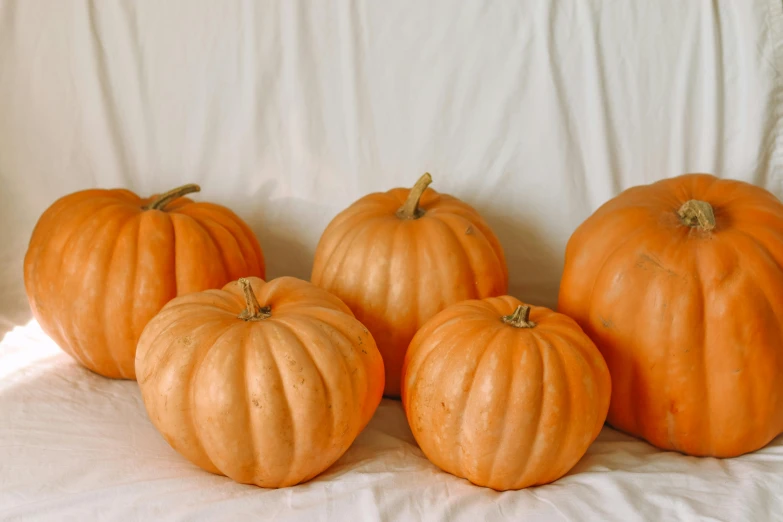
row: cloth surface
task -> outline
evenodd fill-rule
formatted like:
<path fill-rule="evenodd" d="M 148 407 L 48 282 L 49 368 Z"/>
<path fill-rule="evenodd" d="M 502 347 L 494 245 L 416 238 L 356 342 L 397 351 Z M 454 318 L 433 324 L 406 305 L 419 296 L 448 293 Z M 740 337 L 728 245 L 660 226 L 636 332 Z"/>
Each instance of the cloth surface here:
<path fill-rule="evenodd" d="M 56 520 L 61 521 L 113 520 L 164 521 L 272 520 L 277 521 L 493 521 L 510 520 L 541 521 L 612 521 L 705 520 L 761 522 L 783 520 L 783 435 L 761 451 L 734 459 L 702 459 L 658 450 L 643 442 L 606 427 L 571 473 L 553 484 L 514 492 L 494 492 L 440 471 L 424 457 L 412 437 L 399 401 L 384 399 L 371 422 L 341 459 L 315 480 L 292 488 L 269 490 L 238 484 L 194 467 L 167 445 L 148 419 L 136 382 L 109 380 L 87 371 L 66 355 L 34 323 L 11 331 L 0 344 L 0 521 Z"/>
<path fill-rule="evenodd" d="M 0 520 L 231 520 L 235 519 L 370 520 L 774 520 L 783 518 L 783 441 L 747 457 L 730 460 L 694 459 L 663 452 L 607 428 L 569 476 L 549 486 L 500 495 L 437 471 L 416 449 L 398 403 L 385 400 L 372 422 L 340 462 L 317 481 L 292 489 L 269 491 L 241 485 L 196 470 L 165 445 L 146 418 L 135 383 L 108 381 L 79 368 L 44 337 L 30 319 L 22 282 L 22 260 L 34 223 L 47 206 L 66 193 L 90 187 L 126 187 L 145 195 L 194 181 L 203 187 L 197 198 L 228 205 L 253 227 L 267 256 L 269 278 L 288 274 L 308 279 L 316 242 L 331 217 L 364 193 L 411 185 L 424 170 L 434 174 L 433 188 L 463 198 L 483 214 L 502 242 L 509 265 L 511 294 L 531 303 L 555 306 L 566 241 L 576 226 L 602 203 L 626 187 L 688 172 L 706 172 L 752 182 L 783 196 L 783 78 L 783 9 L 780 0 L 688 1 L 532 0 L 528 2 L 315 2 L 212 0 L 65 1 L 0 0 L 0 334 L 10 331 L 0 349 Z"/>

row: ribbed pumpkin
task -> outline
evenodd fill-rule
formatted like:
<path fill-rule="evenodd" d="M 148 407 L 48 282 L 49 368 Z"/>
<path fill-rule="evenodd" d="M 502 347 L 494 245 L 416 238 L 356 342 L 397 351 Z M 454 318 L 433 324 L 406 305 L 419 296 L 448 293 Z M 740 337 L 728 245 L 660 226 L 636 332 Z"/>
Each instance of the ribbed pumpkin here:
<path fill-rule="evenodd" d="M 613 395 L 607 421 L 614 427 L 643 438 L 658 447 L 697 456 L 732 457 L 761 448 L 783 431 L 783 205 L 773 194 L 751 184 L 693 173 L 629 189 L 603 205 L 578 228 L 567 244 L 565 267 L 559 297 L 559 311 L 574 317 L 595 342 L 605 357 L 613 379 Z"/>
<path fill-rule="evenodd" d="M 173 299 L 146 327 L 138 345 L 136 367 L 144 403 L 151 420 L 171 446 L 197 466 L 240 482 L 266 487 L 285 487 L 305 481 L 327 469 L 346 451 L 371 418 L 380 401 L 383 388 L 383 362 L 370 333 L 338 298 L 307 282 L 290 277 L 282 277 L 266 283 L 258 278 L 241 279 L 218 290 L 210 290 Z"/>
<path fill-rule="evenodd" d="M 215 204 L 194 202 L 181 196 L 200 190 L 197 185 L 187 185 L 153 198 L 142 198 L 127 190 L 92 189 L 73 193 L 58 200 L 43 213 L 33 232 L 24 262 L 24 281 L 32 312 L 44 331 L 66 352 L 92 371 L 108 377 L 135 379 L 134 358 L 138 337 L 150 318 L 175 296 L 221 286 L 243 275 L 265 276 L 265 266 L 261 248 L 249 227 L 229 209 Z"/>
<path fill-rule="evenodd" d="M 499 490 L 519 489 L 551 482 L 563 476 L 578 462 L 598 435 L 606 417 L 611 391 L 611 382 L 605 362 L 592 342 L 572 319 L 542 307 L 528 306 L 511 296 L 472 300 L 450 306 L 427 322 L 415 336 L 407 352 L 403 374 L 402 400 L 413 435 L 426 456 L 441 469 L 479 485 Z"/>
<path fill-rule="evenodd" d="M 340 297 L 373 335 L 383 356 L 386 370 L 386 396 L 397 397 L 400 392 L 400 373 L 406 349 L 416 331 L 432 316 L 449 305 L 462 300 L 502 295 L 507 292 L 508 276 L 503 250 L 492 230 L 472 207 L 456 198 L 427 188 L 433 178 L 425 173 L 411 190 L 398 188 L 365 196 L 337 215 L 324 231 L 316 250 L 311 281 Z"/>

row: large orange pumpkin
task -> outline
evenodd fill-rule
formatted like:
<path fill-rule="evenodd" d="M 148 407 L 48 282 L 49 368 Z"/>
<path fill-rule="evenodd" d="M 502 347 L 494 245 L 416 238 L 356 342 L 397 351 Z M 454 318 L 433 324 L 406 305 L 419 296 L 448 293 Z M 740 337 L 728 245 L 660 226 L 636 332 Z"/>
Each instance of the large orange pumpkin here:
<path fill-rule="evenodd" d="M 595 342 L 607 361 L 614 384 L 608 422 L 618 429 L 643 438 L 658 447 L 698 456 L 732 457 L 761 448 L 783 431 L 783 205 L 771 193 L 750 184 L 694 173 L 630 189 L 603 205 L 577 229 L 567 244 L 565 267 L 559 297 L 559 311 L 574 317 Z"/>
<path fill-rule="evenodd" d="M 611 382 L 605 362 L 592 342 L 572 319 L 542 307 L 528 306 L 511 296 L 472 300 L 450 306 L 427 322 L 415 336 L 407 352 L 403 374 L 402 400 L 413 435 L 426 456 L 441 469 L 477 484 L 499 490 L 517 489 L 552 482 L 565 474 L 576 464 L 599 433 L 606 417 L 611 391 Z"/>
<path fill-rule="evenodd" d="M 502 295 L 507 291 L 508 277 L 503 250 L 491 229 L 473 208 L 456 198 L 427 188 L 433 178 L 425 173 L 411 190 L 398 188 L 365 196 L 336 216 L 326 229 L 316 249 L 311 281 L 337 295 L 352 309 L 356 316 L 372 333 L 383 356 L 386 370 L 386 396 L 397 397 L 400 392 L 400 373 L 407 345 L 423 323 L 445 307 L 461 300 Z"/>
<path fill-rule="evenodd" d="M 43 213 L 33 232 L 24 262 L 24 281 L 32 312 L 44 331 L 65 351 L 90 370 L 108 377 L 133 379 L 136 343 L 147 322 L 172 298 L 186 293 L 219 287 L 243 275 L 264 276 L 264 259 L 258 242 L 247 225 L 227 208 L 212 203 L 196 203 L 182 196 L 199 190 L 198 185 L 187 185 L 153 198 L 142 198 L 127 190 L 85 190 L 68 195 L 58 200 Z"/>
<path fill-rule="evenodd" d="M 238 482 L 267 487 L 290 486 L 310 479 L 335 463 L 369 421 L 382 398 L 384 365 L 371 335 L 339 299 L 314 285 L 291 277 L 282 277 L 266 283 L 258 278 L 241 279 L 222 288 L 174 298 L 146 327 L 139 342 L 136 363 L 139 384 L 149 417 L 170 445 L 193 463 L 213 473 L 224 474 Z"/>

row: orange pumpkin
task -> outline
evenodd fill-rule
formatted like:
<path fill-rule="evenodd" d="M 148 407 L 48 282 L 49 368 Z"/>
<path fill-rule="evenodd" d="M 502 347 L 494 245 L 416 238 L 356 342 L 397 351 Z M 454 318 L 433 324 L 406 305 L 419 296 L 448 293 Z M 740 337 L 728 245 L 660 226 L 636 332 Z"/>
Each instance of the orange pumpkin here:
<path fill-rule="evenodd" d="M 694 173 L 630 189 L 603 205 L 577 229 L 567 244 L 565 267 L 559 297 L 559 311 L 574 317 L 595 342 L 607 361 L 613 380 L 613 396 L 607 420 L 613 427 L 645 439 L 658 447 L 698 456 L 732 457 L 763 447 L 783 430 L 783 205 L 771 193 L 750 184 Z"/>
<path fill-rule="evenodd" d="M 499 490 L 519 489 L 551 482 L 566 474 L 579 460 L 598 435 L 606 417 L 611 391 L 611 382 L 606 364 L 593 343 L 572 319 L 542 307 L 529 306 L 512 297 L 503 297 L 467 301 L 450 306 L 427 322 L 415 336 L 408 350 L 403 371 L 402 401 L 413 435 L 426 456 L 441 469 L 479 485 Z"/>
<path fill-rule="evenodd" d="M 425 173 L 411 190 L 397 188 L 384 193 L 373 193 L 362 198 L 335 217 L 325 230 L 316 249 L 311 281 L 340 297 L 373 335 L 383 356 L 386 370 L 386 396 L 398 397 L 400 392 L 400 373 L 405 353 L 412 337 L 425 321 L 450 304 L 470 298 L 481 298 L 504 294 L 507 290 L 508 276 L 503 250 L 490 228 L 473 208 L 456 198 L 427 188 L 433 178 Z"/>
<path fill-rule="evenodd" d="M 143 400 L 151 420 L 171 446 L 197 466 L 240 482 L 266 487 L 287 487 L 307 480 L 324 471 L 342 455 L 371 418 L 380 401 L 383 388 L 383 362 L 370 333 L 338 298 L 307 282 L 289 276 L 266 282 L 257 278 L 242 279 L 219 290 L 210 290 L 173 299 L 146 327 L 138 344 L 136 367 Z"/>
<path fill-rule="evenodd" d="M 264 260 L 260 246 L 249 227 L 229 209 L 212 203 L 195 203 L 181 196 L 200 190 L 197 185 L 187 185 L 153 198 L 142 198 L 127 190 L 85 190 L 62 197 L 45 211 L 35 227 L 24 262 L 24 281 L 32 312 L 44 331 L 66 352 L 92 371 L 111 378 L 135 379 L 134 358 L 138 337 L 150 318 L 175 296 L 220 286 L 245 274 L 264 276 Z"/>

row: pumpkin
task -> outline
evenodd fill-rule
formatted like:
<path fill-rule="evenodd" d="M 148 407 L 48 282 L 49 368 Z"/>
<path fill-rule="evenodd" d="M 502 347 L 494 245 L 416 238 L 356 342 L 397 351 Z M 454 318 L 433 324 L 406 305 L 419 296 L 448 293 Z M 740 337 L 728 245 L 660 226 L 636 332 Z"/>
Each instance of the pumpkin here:
<path fill-rule="evenodd" d="M 229 209 L 212 203 L 196 203 L 182 196 L 200 190 L 192 183 L 152 198 L 142 198 L 127 190 L 85 190 L 62 197 L 45 211 L 34 228 L 24 262 L 24 281 L 29 302 L 34 316 L 44 331 L 66 352 L 87 368 L 106 377 L 135 379 L 134 358 L 138 338 L 149 319 L 175 296 L 221 286 L 245 274 L 263 276 L 265 267 L 261 248 L 249 227 Z"/>
<path fill-rule="evenodd" d="M 690 174 L 628 189 L 602 206 L 577 229 L 568 242 L 558 305 L 560 311 L 576 319 L 605 357 L 613 379 L 613 394 L 607 422 L 620 430 L 645 439 L 657 447 L 696 456 L 732 457 L 761 448 L 783 431 L 783 206 L 770 192 L 750 184 L 702 174 Z"/>
<path fill-rule="evenodd" d="M 609 405 L 611 382 L 606 364 L 593 343 L 572 319 L 543 307 L 527 305 L 510 296 L 479 300 L 470 300 L 450 306 L 429 320 L 414 337 L 406 355 L 403 373 L 402 402 L 414 437 L 427 458 L 441 469 L 479 485 L 502 491 L 549 483 L 563 476 L 578 462 L 601 431 Z"/>
<path fill-rule="evenodd" d="M 136 358 L 136 369 L 145 407 L 154 425 L 173 448 L 197 466 L 240 482 L 271 488 L 290 486 L 310 479 L 328 468 L 344 453 L 371 418 L 382 397 L 384 371 L 381 356 L 370 333 L 338 298 L 307 282 L 288 276 L 265 282 L 258 278 L 241 279 L 218 290 L 209 290 L 176 298 L 149 322 L 140 339 Z"/>
<path fill-rule="evenodd" d="M 427 188 L 432 181 L 430 174 L 424 174 L 411 190 L 396 188 L 384 193 L 372 193 L 360 199 L 336 216 L 323 233 L 316 249 L 311 281 L 340 297 L 374 336 L 384 359 L 386 374 L 385 396 L 398 397 L 400 392 L 400 373 L 406 350 L 414 334 L 428 319 L 448 305 L 467 299 L 501 295 L 507 292 L 508 276 L 503 250 L 492 230 L 472 207 L 456 198 Z"/>

